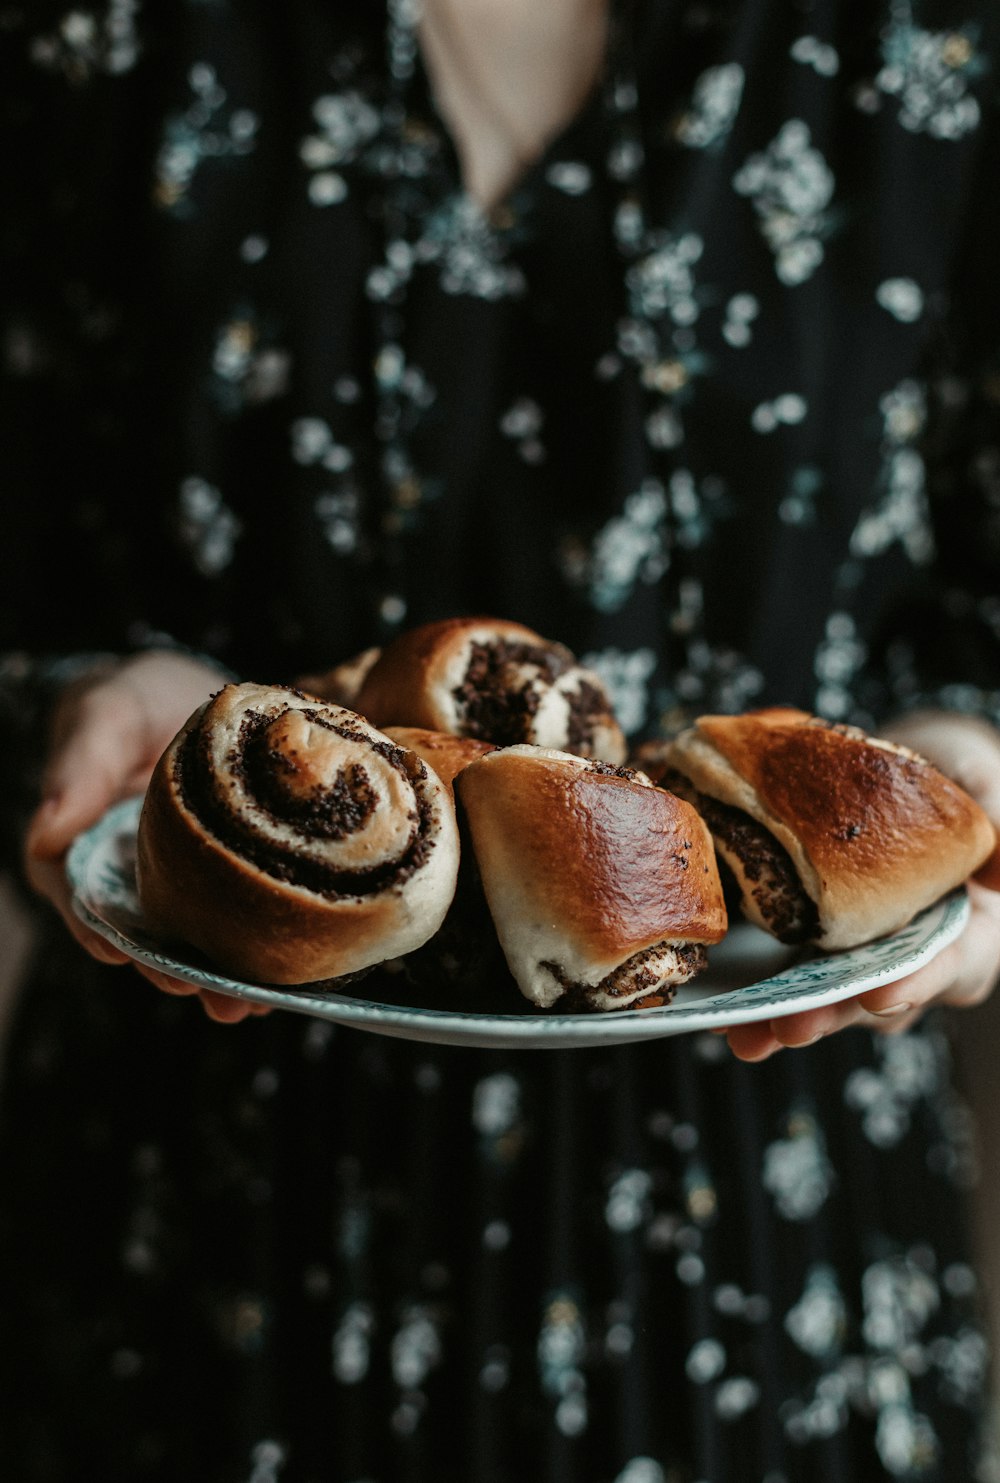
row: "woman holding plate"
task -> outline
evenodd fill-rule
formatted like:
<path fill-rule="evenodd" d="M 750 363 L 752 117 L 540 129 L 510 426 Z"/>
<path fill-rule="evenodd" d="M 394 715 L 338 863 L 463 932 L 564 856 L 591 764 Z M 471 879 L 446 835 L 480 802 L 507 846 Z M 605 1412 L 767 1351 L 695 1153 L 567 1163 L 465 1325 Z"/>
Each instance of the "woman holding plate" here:
<path fill-rule="evenodd" d="M 698 714 L 786 703 L 915 744 L 1000 819 L 996 334 L 998 16 L 984 0 L 790 6 L 763 0 L 516 0 L 135 4 L 117 0 L 75 10 L 48 0 L 5 15 L 7 120 L 15 167 L 5 203 L 5 285 L 10 291 L 3 568 L 4 821 L 11 849 L 80 945 L 45 918 L 8 1050 L 1 1135 L 4 1399 L 0 1456 L 19 1483 L 77 1477 L 83 1457 L 104 1480 L 241 1479 L 588 1483 L 780 1483 L 984 1478 L 985 1338 L 963 1230 L 968 1124 L 949 1077 L 946 1016 L 987 996 L 1000 968 L 1000 897 L 973 881 L 968 927 L 923 969 L 835 1006 L 652 1044 L 534 1054 L 409 1045 L 239 1003 L 156 973 L 153 995 L 72 912 L 63 862 L 70 843 L 144 783 L 177 728 L 229 677 L 286 682 L 436 617 L 492 611 L 566 643 L 602 676 L 631 737 L 674 731 Z"/>

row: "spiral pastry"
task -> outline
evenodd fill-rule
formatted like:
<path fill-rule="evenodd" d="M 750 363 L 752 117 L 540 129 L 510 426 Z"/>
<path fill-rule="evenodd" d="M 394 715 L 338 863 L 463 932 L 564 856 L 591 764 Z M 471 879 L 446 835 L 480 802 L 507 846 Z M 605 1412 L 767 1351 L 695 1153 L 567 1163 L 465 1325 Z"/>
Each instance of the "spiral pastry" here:
<path fill-rule="evenodd" d="M 448 619 L 413 629 L 393 640 L 370 667 L 357 696 L 356 708 L 378 726 L 407 726 L 454 734 L 500 745 L 535 744 L 617 764 L 625 760 L 626 744 L 600 677 L 579 665 L 570 650 L 519 624 L 501 619 Z"/>
<path fill-rule="evenodd" d="M 456 776 L 456 791 L 468 825 L 482 887 L 508 967 L 525 997 L 541 1008 L 609 1010 L 662 1004 L 706 965 L 706 947 L 723 938 L 728 920 L 710 834 L 694 809 L 637 772 L 541 748 L 514 746 L 494 751 L 473 762 Z"/>
<path fill-rule="evenodd" d="M 191 717 L 157 763 L 144 801 L 138 831 L 137 884 L 144 913 L 154 930 L 199 948 L 222 970 L 243 980 L 291 984 L 352 975 L 417 948 L 438 930 L 453 897 L 458 867 L 457 824 L 449 792 L 418 756 L 379 733 L 354 713 L 287 688 L 229 684 Z"/>

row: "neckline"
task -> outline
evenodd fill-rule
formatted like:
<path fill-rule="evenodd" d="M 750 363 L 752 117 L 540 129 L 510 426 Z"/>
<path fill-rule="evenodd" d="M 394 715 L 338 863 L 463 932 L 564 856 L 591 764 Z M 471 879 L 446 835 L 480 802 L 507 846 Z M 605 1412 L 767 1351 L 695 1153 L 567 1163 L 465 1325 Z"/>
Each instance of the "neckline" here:
<path fill-rule="evenodd" d="M 608 111 L 608 94 L 619 76 L 623 32 L 626 26 L 621 0 L 609 0 L 605 52 L 597 75 L 573 114 L 549 137 L 538 154 L 531 159 L 494 204 L 486 207 L 469 191 L 463 179 L 461 161 L 453 130 L 439 108 L 416 26 L 416 7 L 404 0 L 389 4 L 396 26 L 404 26 L 408 34 L 409 64 L 406 77 L 396 77 L 401 86 L 398 98 L 405 116 L 429 128 L 438 146 L 441 171 L 447 176 L 451 196 L 461 202 L 464 210 L 474 211 L 485 229 L 500 238 L 523 221 L 536 197 L 537 186 L 556 162 L 577 151 L 577 139 L 584 140 L 605 121 Z"/>

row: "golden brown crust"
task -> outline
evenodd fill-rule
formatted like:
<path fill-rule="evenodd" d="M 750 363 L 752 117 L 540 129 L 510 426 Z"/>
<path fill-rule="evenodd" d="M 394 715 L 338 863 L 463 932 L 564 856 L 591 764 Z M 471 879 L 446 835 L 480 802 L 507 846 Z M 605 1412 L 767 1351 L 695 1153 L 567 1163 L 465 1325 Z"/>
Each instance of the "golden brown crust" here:
<path fill-rule="evenodd" d="M 832 725 L 797 709 L 773 708 L 734 716 L 705 716 L 677 739 L 670 753 L 671 764 L 686 774 L 700 791 L 743 810 L 764 825 L 787 851 L 819 913 L 821 945 L 828 948 L 846 948 L 899 929 L 917 913 L 968 878 L 995 846 L 994 828 L 983 811 L 964 790 L 915 753 L 852 728 Z"/>
<path fill-rule="evenodd" d="M 563 992 L 546 963 L 556 963 L 566 980 L 594 987 L 629 958 L 658 945 L 710 944 L 719 941 L 726 931 L 726 914 L 710 835 L 694 809 L 640 776 L 628 777 L 552 750 L 516 746 L 499 750 L 470 765 L 457 777 L 456 790 L 466 813 L 483 887 L 508 963 L 523 992 L 537 1003 L 550 1004 Z"/>
<path fill-rule="evenodd" d="M 137 880 L 144 916 L 163 937 L 197 946 L 223 972 L 247 982 L 298 983 L 346 976 L 415 949 L 437 930 L 454 894 L 458 856 L 457 825 L 448 791 L 417 757 L 392 743 L 351 713 L 283 687 L 229 686 L 191 717 L 157 763 L 145 798 L 138 829 Z M 248 765 L 247 733 L 257 727 L 262 742 L 254 766 Z M 258 797 L 256 772 L 269 768 L 264 797 Z"/>
<path fill-rule="evenodd" d="M 402 633 L 386 647 L 368 673 L 358 695 L 358 710 L 376 725 L 405 725 L 428 730 L 453 731 L 455 718 L 441 690 L 449 691 L 452 682 L 451 667 L 474 637 L 495 637 L 517 643 L 539 643 L 539 636 L 525 626 L 509 621 L 485 617 L 447 619 L 422 625 Z"/>
<path fill-rule="evenodd" d="M 397 743 L 415 753 L 433 770 L 441 781 L 453 792 L 454 778 L 469 764 L 494 749 L 493 744 L 424 728 L 399 726 L 387 726 L 383 733 Z"/>
<path fill-rule="evenodd" d="M 346 708 L 355 709 L 358 695 L 368 673 L 381 654 L 381 649 L 374 645 L 320 674 L 303 676 L 297 682 L 297 688 L 324 700 Z"/>
<path fill-rule="evenodd" d="M 470 736 L 499 744 L 523 742 L 564 749 L 583 756 L 594 756 L 618 764 L 625 758 L 626 744 L 599 676 L 579 666 L 570 651 L 519 623 L 488 617 L 446 619 L 406 631 L 386 647 L 367 674 L 356 701 L 356 708 L 378 727 L 406 726 Z M 483 665 L 485 652 L 502 650 L 507 645 L 511 654 L 492 667 Z M 477 708 L 476 694 L 493 697 L 485 708 Z M 485 683 L 476 666 L 491 669 Z"/>

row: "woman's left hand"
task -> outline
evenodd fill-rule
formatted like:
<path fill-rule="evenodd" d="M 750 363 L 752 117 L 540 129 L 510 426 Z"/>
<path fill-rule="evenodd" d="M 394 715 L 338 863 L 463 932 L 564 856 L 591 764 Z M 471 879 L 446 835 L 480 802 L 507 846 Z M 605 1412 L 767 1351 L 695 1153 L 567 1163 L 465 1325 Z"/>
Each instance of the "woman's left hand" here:
<path fill-rule="evenodd" d="M 918 971 L 838 1004 L 729 1029 L 725 1035 L 734 1054 L 744 1061 L 762 1061 L 782 1048 L 807 1046 L 835 1031 L 858 1024 L 885 1033 L 896 1033 L 909 1027 L 934 1003 L 968 1008 L 984 1002 L 1000 979 L 1000 845 L 968 884 L 971 912 L 969 922 L 959 938 Z M 966 789 L 1000 828 L 1000 732 L 973 718 L 937 712 L 925 712 L 906 717 L 879 734 L 914 749 Z"/>

